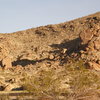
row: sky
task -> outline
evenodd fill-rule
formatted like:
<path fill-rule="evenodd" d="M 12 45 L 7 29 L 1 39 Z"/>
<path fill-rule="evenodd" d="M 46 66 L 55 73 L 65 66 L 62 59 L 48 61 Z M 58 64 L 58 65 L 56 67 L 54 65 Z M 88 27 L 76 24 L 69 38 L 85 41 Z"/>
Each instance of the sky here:
<path fill-rule="evenodd" d="M 27 29 L 44 25 L 53 24 L 57 24 L 63 22 L 64 22 L 77 18 L 88 15 L 94 13 L 95 13 L 100 11 L 100 0 L 0 0 L 0 33 L 9 33 Z"/>

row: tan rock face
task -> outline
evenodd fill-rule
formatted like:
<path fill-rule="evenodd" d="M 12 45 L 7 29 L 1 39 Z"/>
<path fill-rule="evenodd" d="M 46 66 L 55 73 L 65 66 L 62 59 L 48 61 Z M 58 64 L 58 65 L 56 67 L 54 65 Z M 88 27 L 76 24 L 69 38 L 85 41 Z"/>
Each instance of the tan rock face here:
<path fill-rule="evenodd" d="M 2 44 L 0 44 L 0 58 L 2 65 L 1 65 L 4 69 L 8 69 L 12 67 L 12 63 L 10 62 L 12 62 L 10 56 L 9 57 L 9 52 L 7 48 Z"/>
<path fill-rule="evenodd" d="M 3 66 L 5 70 L 6 69 L 12 68 L 12 64 L 11 61 L 12 63 L 11 58 L 7 57 L 6 56 L 3 60 L 2 58 L 2 68 Z"/>
<path fill-rule="evenodd" d="M 96 40 L 94 42 L 94 47 L 96 50 L 100 50 L 100 37 L 96 38 Z"/>
<path fill-rule="evenodd" d="M 85 44 L 86 44 L 91 40 L 93 36 L 93 32 L 92 32 L 88 29 L 86 30 L 84 30 L 80 35 L 81 40 L 82 38 L 82 43 Z"/>
<path fill-rule="evenodd" d="M 9 84 L 5 87 L 4 91 L 10 91 L 14 90 L 21 89 L 21 86 L 17 85 L 19 84 L 13 83 L 15 84 Z"/>
<path fill-rule="evenodd" d="M 94 62 L 88 62 L 89 66 L 94 69 L 98 71 L 100 71 L 100 65 Z"/>
<path fill-rule="evenodd" d="M 97 62 L 100 61 L 100 22 L 97 28 L 96 25 L 94 29 L 89 29 L 88 31 L 86 30 L 80 34 L 80 37 L 82 41 L 82 44 L 86 44 L 86 48 L 84 52 L 80 53 L 83 55 L 81 56 L 82 58 L 87 60 L 88 63 L 89 61 L 89 66 L 90 66 L 96 70 L 100 70 L 100 63 Z"/>

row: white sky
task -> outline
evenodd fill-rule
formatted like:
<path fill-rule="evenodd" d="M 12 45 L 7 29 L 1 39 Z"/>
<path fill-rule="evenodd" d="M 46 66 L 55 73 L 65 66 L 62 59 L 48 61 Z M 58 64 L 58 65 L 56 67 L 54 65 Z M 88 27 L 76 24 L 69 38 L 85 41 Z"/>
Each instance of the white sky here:
<path fill-rule="evenodd" d="M 50 24 L 55 24 L 67 21 L 80 17 L 90 14 L 100 11 L 100 0 L 0 0 L 0 33 L 6 33 L 18 31 L 23 30 L 34 27 Z"/>

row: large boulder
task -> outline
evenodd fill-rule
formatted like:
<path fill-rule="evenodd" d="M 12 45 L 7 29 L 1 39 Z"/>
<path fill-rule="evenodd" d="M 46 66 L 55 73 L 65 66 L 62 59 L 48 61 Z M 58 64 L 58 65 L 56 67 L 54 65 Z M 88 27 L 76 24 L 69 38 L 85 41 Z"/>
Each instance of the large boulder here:
<path fill-rule="evenodd" d="M 12 62 L 10 57 L 6 57 L 2 59 L 2 66 L 5 70 L 6 69 L 12 68 Z"/>
<path fill-rule="evenodd" d="M 22 87 L 16 83 L 12 83 L 14 84 L 9 84 L 5 87 L 4 91 L 11 91 L 22 90 Z"/>
<path fill-rule="evenodd" d="M 1 67 L 5 68 L 3 69 L 8 69 L 12 67 L 12 63 L 11 58 L 9 54 L 9 50 L 2 44 L 0 44 L 0 55 Z"/>

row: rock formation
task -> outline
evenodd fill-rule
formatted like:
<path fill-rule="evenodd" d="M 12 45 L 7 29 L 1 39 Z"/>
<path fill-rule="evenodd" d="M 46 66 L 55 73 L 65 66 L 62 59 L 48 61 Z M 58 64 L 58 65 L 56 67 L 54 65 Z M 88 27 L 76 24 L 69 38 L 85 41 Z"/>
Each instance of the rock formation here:
<path fill-rule="evenodd" d="M 12 68 L 12 62 L 10 57 L 6 57 L 1 60 L 2 62 L 2 66 L 5 70 L 6 69 Z"/>
<path fill-rule="evenodd" d="M 83 92 L 87 91 L 86 94 L 90 92 L 89 91 L 93 90 L 93 91 L 97 89 L 99 92 L 100 82 L 100 72 L 96 72 L 100 70 L 100 12 L 95 14 L 76 19 L 71 21 L 59 24 L 54 25 L 40 26 L 42 27 L 33 28 L 23 31 L 16 32 L 12 33 L 0 34 L 0 87 L 0 91 L 8 91 L 25 90 L 29 90 L 31 93 L 30 89 L 33 88 L 32 92 L 38 92 L 38 95 L 41 96 L 39 92 L 40 92 L 45 95 L 46 94 L 47 95 L 51 90 L 50 95 L 56 96 L 56 94 L 62 96 L 57 97 L 57 99 L 62 100 L 66 100 L 66 95 L 67 97 L 68 93 L 73 93 L 68 97 L 74 96 L 76 98 L 75 99 L 69 99 L 71 100 L 75 100 L 78 97 L 82 96 L 82 98 L 78 98 L 78 100 L 83 98 L 85 96 Z M 46 97 L 40 97 L 39 100 L 53 100 L 52 98 Z M 89 70 L 85 68 L 88 66 L 85 66 L 84 62 L 86 62 L 92 70 Z M 100 100 L 100 95 L 98 95 L 98 96 L 99 100 Z M 2 70 L 4 69 L 11 69 L 9 70 Z M 92 96 L 88 96 L 90 97 L 92 98 Z M 46 88 L 43 87 L 46 86 Z"/>
<path fill-rule="evenodd" d="M 12 63 L 11 58 L 10 58 L 8 49 L 2 44 L 1 46 L 0 44 L 0 54 L 1 66 L 2 67 L 5 69 L 13 68 L 12 67 Z"/>
<path fill-rule="evenodd" d="M 87 29 L 82 32 L 81 31 L 80 37 L 82 41 L 82 45 L 85 45 L 85 51 L 83 51 L 81 57 L 86 60 L 87 60 L 88 63 L 90 67 L 94 68 L 96 70 L 100 70 L 100 20 L 99 18 L 98 24 L 94 25 L 95 26 L 89 29 Z"/>

